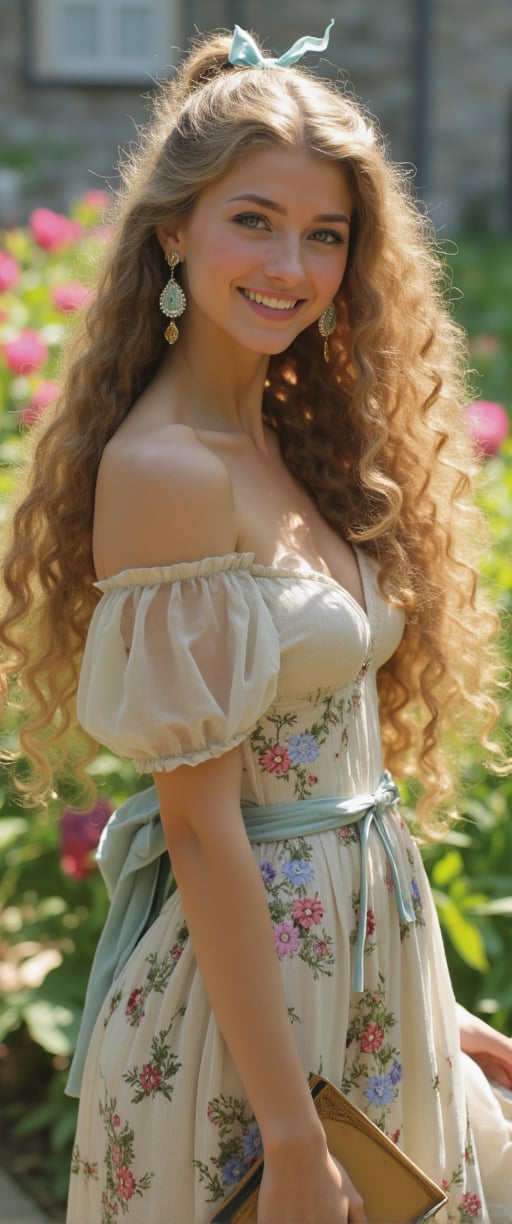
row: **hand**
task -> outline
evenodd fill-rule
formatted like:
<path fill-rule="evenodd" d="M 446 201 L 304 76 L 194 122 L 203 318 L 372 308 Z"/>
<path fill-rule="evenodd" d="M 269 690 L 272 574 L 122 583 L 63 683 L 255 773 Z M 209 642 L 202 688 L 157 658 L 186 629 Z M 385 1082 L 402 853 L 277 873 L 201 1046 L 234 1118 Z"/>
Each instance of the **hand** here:
<path fill-rule="evenodd" d="M 479 1017 L 473 1015 L 460 1005 L 457 1005 L 459 1024 L 461 1049 L 479 1065 L 488 1079 L 508 1089 L 512 1089 L 512 1039 L 494 1029 Z"/>
<path fill-rule="evenodd" d="M 326 1151 L 324 1160 L 288 1162 L 285 1166 L 266 1158 L 258 1201 L 257 1224 L 367 1224 L 363 1201 L 340 1163 Z"/>

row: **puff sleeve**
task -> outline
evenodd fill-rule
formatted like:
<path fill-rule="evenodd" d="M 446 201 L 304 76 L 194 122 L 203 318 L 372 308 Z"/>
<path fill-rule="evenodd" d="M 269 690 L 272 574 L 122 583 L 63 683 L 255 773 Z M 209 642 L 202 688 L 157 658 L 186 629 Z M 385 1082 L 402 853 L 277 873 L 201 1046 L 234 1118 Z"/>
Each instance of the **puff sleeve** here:
<path fill-rule="evenodd" d="M 159 568 L 129 570 L 97 584 L 102 596 L 92 617 L 81 670 L 77 700 L 78 719 L 91 736 L 117 754 L 131 760 L 140 772 L 168 771 L 184 763 L 192 765 L 227 752 L 243 740 L 275 696 L 279 661 L 279 643 L 274 623 L 251 570 L 252 554 L 232 554 Z"/>

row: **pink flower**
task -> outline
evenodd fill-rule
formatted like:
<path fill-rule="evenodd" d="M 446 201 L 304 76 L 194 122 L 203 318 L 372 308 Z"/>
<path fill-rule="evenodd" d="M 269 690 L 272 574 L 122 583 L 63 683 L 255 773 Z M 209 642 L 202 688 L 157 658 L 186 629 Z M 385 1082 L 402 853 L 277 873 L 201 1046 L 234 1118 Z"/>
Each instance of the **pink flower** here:
<path fill-rule="evenodd" d="M 139 1081 L 145 1093 L 148 1095 L 159 1087 L 162 1079 L 161 1075 L 157 1068 L 152 1064 L 144 1064 L 139 1076 Z"/>
<path fill-rule="evenodd" d="M 183 945 L 176 943 L 171 949 L 171 958 L 174 964 L 178 962 L 183 952 Z"/>
<path fill-rule="evenodd" d="M 111 814 L 112 808 L 108 799 L 100 798 L 94 807 L 88 811 L 84 812 L 67 809 L 63 812 L 60 821 L 61 855 L 61 868 L 63 873 L 78 881 L 84 879 L 95 867 L 90 853 L 98 846 L 101 833 Z"/>
<path fill-rule="evenodd" d="M 130 1169 L 126 1166 L 120 1166 L 117 1170 L 117 1193 L 119 1197 L 125 1200 L 129 1200 L 133 1195 L 135 1191 L 136 1185 L 135 1179 Z"/>
<path fill-rule="evenodd" d="M 131 993 L 127 1001 L 125 1008 L 125 1015 L 131 1015 L 138 1010 L 144 1000 L 144 992 L 142 988 L 135 988 Z"/>
<path fill-rule="evenodd" d="M 20 422 L 25 425 L 32 425 L 37 421 L 47 407 L 56 397 L 60 390 L 59 385 L 55 382 L 48 380 L 41 383 L 36 389 L 28 406 L 20 412 Z"/>
<path fill-rule="evenodd" d="M 51 252 L 62 249 L 76 240 L 81 232 L 81 225 L 64 215 L 45 208 L 37 208 L 30 214 L 30 226 L 32 234 L 37 244 L 44 249 Z"/>
<path fill-rule="evenodd" d="M 316 784 L 318 781 L 318 777 L 315 775 L 312 774 L 308 775 L 308 780 L 311 785 Z"/>
<path fill-rule="evenodd" d="M 121 1124 L 121 1120 L 120 1116 L 117 1113 L 113 1115 L 112 1119 L 112 1123 L 114 1127 L 114 1128 L 118 1129 Z"/>
<path fill-rule="evenodd" d="M 390 1137 L 392 1142 L 397 1143 L 398 1143 L 400 1136 L 400 1128 L 399 1128 L 393 1132 Z"/>
<path fill-rule="evenodd" d="M 324 913 L 323 905 L 318 898 L 303 898 L 294 900 L 293 905 L 293 918 L 299 925 L 306 929 L 310 929 L 312 925 L 320 923 Z"/>
<path fill-rule="evenodd" d="M 0 250 L 0 292 L 5 292 L 12 288 L 18 281 L 21 271 L 20 264 L 7 252 Z"/>
<path fill-rule="evenodd" d="M 460 1207 L 461 1206 L 471 1217 L 477 1218 L 480 1214 L 482 1205 L 478 1194 L 467 1192 L 462 1195 Z"/>
<path fill-rule="evenodd" d="M 371 1053 L 380 1049 L 384 1036 L 384 1030 L 375 1022 L 370 1022 L 360 1037 L 360 1046 L 362 1051 L 366 1053 Z"/>
<path fill-rule="evenodd" d="M 16 375 L 27 374 L 42 367 L 48 359 L 48 349 L 36 331 L 31 329 L 27 329 L 21 333 L 17 340 L 7 342 L 4 346 L 5 357 L 11 373 Z"/>
<path fill-rule="evenodd" d="M 328 945 L 323 941 L 318 941 L 314 946 L 314 951 L 316 955 L 320 956 L 324 956 L 328 955 L 329 951 Z"/>
<path fill-rule="evenodd" d="M 366 936 L 371 935 L 375 932 L 376 926 L 376 921 L 374 913 L 372 909 L 368 909 L 366 917 Z"/>
<path fill-rule="evenodd" d="M 488 401 L 480 400 L 466 406 L 465 417 L 470 436 L 477 450 L 483 459 L 488 459 L 494 456 L 507 436 L 509 428 L 508 416 L 505 410 L 500 404 Z"/>
<path fill-rule="evenodd" d="M 260 756 L 260 764 L 267 772 L 279 774 L 287 773 L 292 764 L 286 748 L 278 743 L 276 743 L 269 748 L 265 753 Z"/>
<path fill-rule="evenodd" d="M 119 1145 L 115 1144 L 112 1148 L 112 1154 L 115 1165 L 120 1165 L 121 1155 L 121 1149 Z"/>
<path fill-rule="evenodd" d="M 87 304 L 91 296 L 90 291 L 83 285 L 79 282 L 75 281 L 62 285 L 57 285 L 53 287 L 51 295 L 53 303 L 57 309 L 66 314 L 72 313 L 81 309 Z"/>
<path fill-rule="evenodd" d="M 100 189 L 91 189 L 84 194 L 81 198 L 81 202 L 97 212 L 103 211 L 109 203 L 110 198 L 107 191 Z"/>
<path fill-rule="evenodd" d="M 278 955 L 280 959 L 286 956 L 292 955 L 299 947 L 299 936 L 297 930 L 293 925 L 286 923 L 279 923 L 274 925 L 274 940 Z"/>

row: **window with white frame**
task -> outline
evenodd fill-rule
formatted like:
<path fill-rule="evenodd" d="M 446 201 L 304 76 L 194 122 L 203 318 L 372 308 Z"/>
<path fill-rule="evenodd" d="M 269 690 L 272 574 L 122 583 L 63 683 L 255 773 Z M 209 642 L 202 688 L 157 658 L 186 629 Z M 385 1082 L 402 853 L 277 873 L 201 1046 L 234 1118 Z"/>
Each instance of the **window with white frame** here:
<path fill-rule="evenodd" d="M 36 81 L 49 82 L 115 84 L 149 83 L 150 79 L 163 73 L 175 59 L 174 48 L 178 39 L 179 0 L 30 0 L 30 73 Z"/>

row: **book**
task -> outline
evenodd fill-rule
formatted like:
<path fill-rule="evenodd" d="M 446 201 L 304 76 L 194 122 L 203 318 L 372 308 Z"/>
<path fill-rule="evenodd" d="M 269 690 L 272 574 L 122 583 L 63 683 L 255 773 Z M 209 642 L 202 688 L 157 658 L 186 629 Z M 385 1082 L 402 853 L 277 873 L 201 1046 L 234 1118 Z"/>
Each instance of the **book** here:
<path fill-rule="evenodd" d="M 320 1076 L 312 1075 L 308 1080 L 316 1109 L 325 1131 L 330 1152 L 343 1166 L 363 1199 L 368 1224 L 418 1224 L 431 1219 L 447 1201 L 446 1194 L 334 1085 Z M 263 1171 L 263 1156 L 252 1166 L 211 1217 L 211 1224 L 256 1224 L 257 1198 Z"/>

